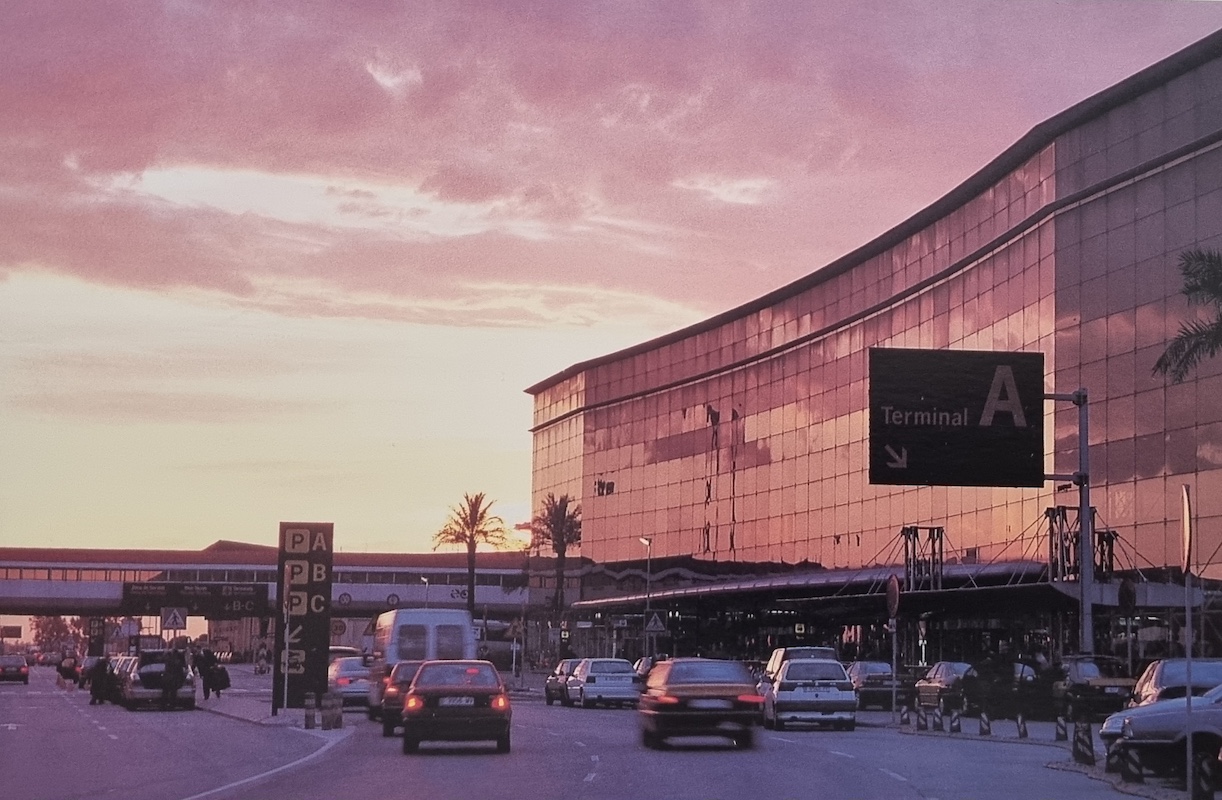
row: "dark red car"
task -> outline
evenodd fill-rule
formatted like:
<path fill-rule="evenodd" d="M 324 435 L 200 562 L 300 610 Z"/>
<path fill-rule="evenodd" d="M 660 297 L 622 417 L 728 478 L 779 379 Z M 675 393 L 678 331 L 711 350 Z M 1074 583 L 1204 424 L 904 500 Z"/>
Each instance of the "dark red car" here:
<path fill-rule="evenodd" d="M 503 681 L 492 662 L 480 660 L 450 660 L 446 661 L 427 661 L 420 666 L 404 697 L 401 717 L 404 730 L 402 745 L 404 754 L 416 753 L 422 741 L 495 741 L 497 752 L 510 752 L 512 707 Z"/>

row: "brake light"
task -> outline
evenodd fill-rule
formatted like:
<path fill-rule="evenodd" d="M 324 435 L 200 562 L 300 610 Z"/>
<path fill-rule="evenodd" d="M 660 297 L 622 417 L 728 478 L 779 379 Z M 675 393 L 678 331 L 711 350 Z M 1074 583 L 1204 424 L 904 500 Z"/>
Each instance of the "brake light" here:
<path fill-rule="evenodd" d="M 351 683 L 351 679 L 346 677 L 339 677 L 336 682 L 338 686 L 345 686 Z"/>
<path fill-rule="evenodd" d="M 761 704 L 765 701 L 762 696 L 754 694 L 742 694 L 737 697 L 737 701 L 747 703 Z"/>
<path fill-rule="evenodd" d="M 23 665 L 20 669 L 20 672 L 24 674 L 28 673 L 28 666 Z"/>
<path fill-rule="evenodd" d="M 508 711 L 510 707 L 508 695 L 502 694 L 494 697 L 491 702 L 492 709 L 498 711 Z"/>
<path fill-rule="evenodd" d="M 655 702 L 659 704 L 677 704 L 680 702 L 679 698 L 669 695 L 662 695 L 655 698 Z"/>
<path fill-rule="evenodd" d="M 413 695 L 409 695 L 404 704 L 404 712 L 407 713 L 418 712 L 424 709 L 424 702 L 419 696 Z"/>

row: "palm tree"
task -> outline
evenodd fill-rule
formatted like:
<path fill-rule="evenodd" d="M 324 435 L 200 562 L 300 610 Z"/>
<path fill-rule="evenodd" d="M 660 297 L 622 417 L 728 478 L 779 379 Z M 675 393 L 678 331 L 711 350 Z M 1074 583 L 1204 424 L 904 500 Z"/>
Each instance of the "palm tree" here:
<path fill-rule="evenodd" d="M 574 504 L 568 494 L 564 494 L 557 498 L 554 494 L 549 492 L 544 501 L 542 511 L 531 520 L 531 527 L 533 539 L 532 546 L 550 545 L 556 556 L 555 565 L 555 575 L 556 589 L 553 600 L 553 611 L 557 618 L 564 612 L 564 585 L 565 561 L 568 548 L 581 543 L 581 508 L 579 504 Z"/>
<path fill-rule="evenodd" d="M 476 571 L 476 549 L 480 543 L 500 548 L 505 542 L 507 532 L 502 519 L 490 513 L 492 501 L 486 501 L 483 492 L 472 495 L 464 493 L 463 502 L 450 508 L 450 516 L 441 530 L 433 535 L 434 549 L 444 545 L 462 545 L 466 547 L 468 579 L 467 584 L 467 608 L 474 618 L 475 613 Z"/>
<path fill-rule="evenodd" d="M 1193 249 L 1180 254 L 1180 267 L 1184 280 L 1184 292 L 1190 305 L 1209 305 L 1214 307 L 1213 318 L 1204 320 L 1196 319 L 1182 323 L 1178 333 L 1154 365 L 1153 374 L 1170 375 L 1172 382 L 1180 384 L 1203 359 L 1215 356 L 1222 348 L 1222 252 Z"/>

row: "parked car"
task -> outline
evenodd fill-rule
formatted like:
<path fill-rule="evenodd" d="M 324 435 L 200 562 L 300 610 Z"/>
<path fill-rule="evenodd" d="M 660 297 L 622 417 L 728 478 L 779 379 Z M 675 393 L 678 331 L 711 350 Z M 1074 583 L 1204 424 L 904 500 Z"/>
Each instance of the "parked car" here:
<path fill-rule="evenodd" d="M 994 718 L 1016 718 L 1020 712 L 1027 717 L 1052 716 L 1051 690 L 1052 672 L 1041 671 L 1037 662 L 1024 660 L 986 659 L 969 668 L 961 677 L 962 701 L 960 705 L 951 704 L 952 708 L 958 707 L 965 713 L 979 713 L 985 710 Z"/>
<path fill-rule="evenodd" d="M 897 679 L 893 678 L 891 664 L 881 661 L 858 660 L 851 663 L 846 670 L 848 677 L 857 693 L 860 707 L 879 706 L 885 709 L 892 709 L 893 698 L 900 704 L 910 704 L 915 681 L 902 671 Z"/>
<path fill-rule="evenodd" d="M 1116 712 L 1122 709 L 1132 696 L 1136 681 L 1127 675 L 1124 663 L 1118 658 L 1082 655 L 1078 656 L 1068 656 L 1060 663 L 1052 667 L 1051 699 L 1055 712 L 1069 719 L 1078 719 L 1079 715 L 1087 718 Z"/>
<path fill-rule="evenodd" d="M 659 663 L 650 671 L 638 706 L 642 741 L 645 748 L 661 747 L 668 738 L 676 736 L 728 736 L 738 748 L 751 748 L 754 743 L 753 727 L 760 714 L 763 699 L 757 692 L 750 672 L 742 662 L 695 658 L 678 658 Z"/>
<path fill-rule="evenodd" d="M 328 666 L 328 691 L 339 693 L 343 705 L 365 705 L 368 701 L 370 669 L 363 658 L 359 656 L 339 657 Z"/>
<path fill-rule="evenodd" d="M 1181 658 L 1159 659 L 1149 664 L 1137 681 L 1126 707 L 1136 707 L 1167 699 L 1181 698 L 1187 696 L 1187 661 Z M 1197 696 L 1202 695 L 1214 687 L 1222 684 L 1222 659 L 1194 659 L 1192 663 L 1192 695 Z"/>
<path fill-rule="evenodd" d="M 668 654 L 659 654 L 651 656 L 644 656 L 638 659 L 634 664 L 634 669 L 643 679 L 655 664 L 668 658 Z"/>
<path fill-rule="evenodd" d="M 426 740 L 463 741 L 495 740 L 497 752 L 509 752 L 511 745 L 511 723 L 512 713 L 509 697 L 499 673 L 491 662 L 479 660 L 455 660 L 451 661 L 427 661 L 420 666 L 405 695 L 402 714 L 404 731 L 402 745 L 403 754 L 416 753 L 421 742 Z"/>
<path fill-rule="evenodd" d="M 949 713 L 953 709 L 962 709 L 964 704 L 963 677 L 971 669 L 971 665 L 965 662 L 949 661 L 939 661 L 932 665 L 922 678 L 915 683 L 916 703 L 923 708 L 939 707 L 943 713 Z"/>
<path fill-rule="evenodd" d="M 18 681 L 28 685 L 29 681 L 29 668 L 24 657 L 18 653 L 9 655 L 0 655 L 0 681 Z"/>
<path fill-rule="evenodd" d="M 123 704 L 123 691 L 127 675 L 131 668 L 138 660 L 137 656 L 126 655 L 117 657 L 111 660 L 110 667 L 109 684 L 107 689 L 106 700 L 116 704 Z"/>
<path fill-rule="evenodd" d="M 328 649 L 328 665 L 334 663 L 337 659 L 349 657 L 359 657 L 363 655 L 360 649 L 352 646 L 330 645 Z"/>
<path fill-rule="evenodd" d="M 763 683 L 774 681 L 784 662 L 790 659 L 806 658 L 838 660 L 835 648 L 824 646 L 789 646 L 775 648 L 763 668 L 763 674 L 760 680 L 760 689 L 762 695 Z"/>
<path fill-rule="evenodd" d="M 836 729 L 851 730 L 855 728 L 858 696 L 843 666 L 837 661 L 826 659 L 790 659 L 783 664 L 776 680 L 768 684 L 763 696 L 763 723 L 766 728 L 780 730 L 791 724 L 827 725 Z"/>
<path fill-rule="evenodd" d="M 84 689 L 89 680 L 90 672 L 99 659 L 99 656 L 86 656 L 81 662 L 77 670 L 77 683 L 79 689 Z"/>
<path fill-rule="evenodd" d="M 1159 701 L 1122 710 L 1108 716 L 1100 730 L 1101 739 L 1109 750 L 1118 740 L 1122 747 L 1135 749 L 1140 755 L 1142 765 L 1159 774 L 1182 768 L 1186 759 L 1185 747 L 1188 736 L 1192 737 L 1194 751 L 1211 760 L 1216 760 L 1222 745 L 1222 684 L 1199 696 L 1193 696 L 1191 714 L 1187 708 L 1187 697 L 1181 697 Z"/>
<path fill-rule="evenodd" d="M 380 714 L 383 737 L 393 736 L 397 727 L 401 725 L 402 703 L 410 684 L 423 661 L 400 661 L 395 664 L 387 678 L 382 694 L 383 702 Z"/>
<path fill-rule="evenodd" d="M 618 707 L 636 703 L 640 694 L 642 679 L 628 660 L 612 658 L 586 658 L 578 662 L 565 684 L 565 695 L 569 705 L 576 703 L 583 708 L 589 708 L 599 704 Z"/>
<path fill-rule="evenodd" d="M 568 698 L 565 686 L 574 669 L 581 659 L 577 658 L 570 658 L 561 660 L 547 677 L 544 686 L 545 703 L 552 706 L 558 700 L 565 705 L 569 704 Z"/>
<path fill-rule="evenodd" d="M 186 667 L 184 653 L 174 650 L 152 650 L 142 652 L 131 661 L 122 677 L 120 703 L 133 710 L 141 705 L 159 705 L 162 700 L 163 680 L 168 662 L 176 660 L 184 675 L 183 683 L 176 690 L 174 703 L 176 707 L 194 709 L 196 704 L 196 677 L 194 672 Z"/>

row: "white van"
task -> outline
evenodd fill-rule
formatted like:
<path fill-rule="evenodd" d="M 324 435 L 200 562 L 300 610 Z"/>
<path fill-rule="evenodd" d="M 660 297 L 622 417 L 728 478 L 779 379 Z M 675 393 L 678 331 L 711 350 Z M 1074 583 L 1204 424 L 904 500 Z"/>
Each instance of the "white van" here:
<path fill-rule="evenodd" d="M 385 682 L 394 666 L 398 661 L 419 661 L 439 659 L 473 659 L 477 657 L 477 644 L 475 627 L 469 611 L 462 609 L 441 609 L 412 608 L 387 611 L 378 616 L 375 625 L 373 651 L 371 656 L 368 698 L 370 719 L 379 719 Z"/>

